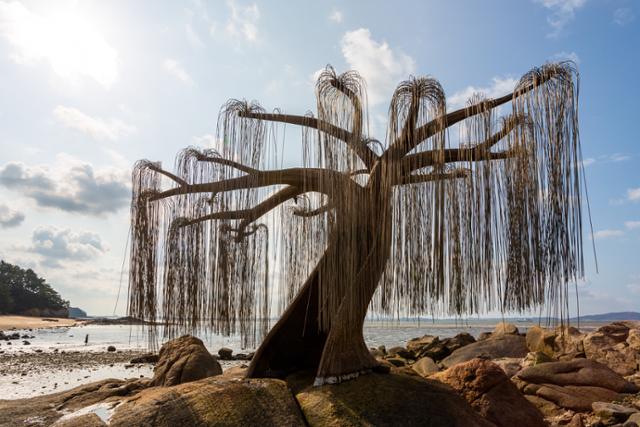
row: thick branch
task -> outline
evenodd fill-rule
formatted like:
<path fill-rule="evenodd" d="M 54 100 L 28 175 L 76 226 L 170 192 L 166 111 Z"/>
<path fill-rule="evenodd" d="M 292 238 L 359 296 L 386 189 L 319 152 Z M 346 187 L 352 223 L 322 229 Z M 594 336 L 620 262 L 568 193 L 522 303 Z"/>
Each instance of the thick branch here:
<path fill-rule="evenodd" d="M 252 174 L 220 181 L 205 183 L 184 185 L 157 193 L 149 197 L 150 202 L 182 194 L 205 193 L 213 193 L 262 187 L 276 185 L 288 185 L 296 187 L 303 191 L 315 191 L 330 195 L 337 183 L 355 189 L 359 186 L 347 175 L 333 170 L 314 168 L 292 168 L 283 170 L 259 171 Z"/>
<path fill-rule="evenodd" d="M 242 232 L 247 226 L 284 202 L 302 193 L 297 187 L 288 186 L 283 189 L 278 191 L 270 196 L 262 202 L 251 208 L 231 211 L 217 212 L 191 219 L 185 219 L 178 224 L 179 227 L 187 226 L 206 221 L 213 220 L 232 220 L 243 219 L 236 231 Z"/>
<path fill-rule="evenodd" d="M 326 204 L 319 207 L 315 209 L 306 211 L 304 210 L 297 210 L 293 212 L 293 214 L 300 217 L 307 218 L 313 217 L 329 211 L 335 208 L 335 204 L 331 202 Z"/>
<path fill-rule="evenodd" d="M 155 165 L 157 164 L 150 163 L 148 167 L 148 168 L 161 174 L 169 178 L 175 182 L 179 185 L 183 186 L 188 185 L 188 182 L 172 173 L 165 170 L 158 166 Z"/>
<path fill-rule="evenodd" d="M 377 159 L 377 155 L 362 141 L 358 135 L 355 135 L 348 131 L 332 124 L 312 117 L 284 114 L 266 113 L 240 112 L 238 116 L 248 118 L 285 123 L 303 126 L 319 130 L 346 143 L 370 170 Z"/>
<path fill-rule="evenodd" d="M 510 117 L 505 121 L 502 129 L 491 136 L 484 141 L 474 146 L 468 148 L 448 149 L 444 149 L 444 163 L 449 163 L 461 161 L 474 161 L 491 160 L 494 153 L 490 153 L 489 150 L 512 131 L 515 127 L 524 122 L 524 118 L 520 117 Z M 401 170 L 406 171 L 412 171 L 437 164 L 439 157 L 443 152 L 440 150 L 431 150 L 406 156 L 402 161 L 401 166 Z"/>
<path fill-rule="evenodd" d="M 220 157 L 206 156 L 199 153 L 196 157 L 198 161 L 203 161 L 210 162 L 232 167 L 248 174 L 254 174 L 260 171 L 256 169 L 248 166 L 238 162 Z"/>
<path fill-rule="evenodd" d="M 548 75 L 537 82 L 506 95 L 499 98 L 484 101 L 455 111 L 446 115 L 444 118 L 440 117 L 434 119 L 417 129 L 415 133 L 415 137 L 407 144 L 402 144 L 402 140 L 398 140 L 394 142 L 385 156 L 391 159 L 399 158 L 409 152 L 425 140 L 448 127 L 452 126 L 465 119 L 492 109 L 508 102 L 532 90 L 550 80 L 554 76 Z"/>

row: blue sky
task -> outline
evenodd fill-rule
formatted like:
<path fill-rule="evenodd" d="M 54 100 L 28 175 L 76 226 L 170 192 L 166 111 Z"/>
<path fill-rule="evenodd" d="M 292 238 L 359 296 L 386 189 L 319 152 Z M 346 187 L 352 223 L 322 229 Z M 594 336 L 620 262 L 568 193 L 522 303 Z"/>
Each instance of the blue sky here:
<path fill-rule="evenodd" d="M 461 106 L 472 92 L 482 91 L 491 96 L 506 95 L 524 72 L 548 61 L 574 59 L 580 71 L 580 128 L 599 266 L 597 275 L 592 251 L 586 251 L 587 277 L 578 286 L 582 314 L 640 309 L 640 144 L 638 131 L 640 89 L 636 81 L 640 68 L 640 3 L 630 0 L 574 0 L 359 2 L 136 1 L 0 1 L 0 258 L 35 269 L 70 301 L 94 314 L 110 314 L 115 307 L 128 230 L 129 174 L 134 160 L 146 157 L 172 166 L 174 153 L 188 145 L 210 145 L 214 140 L 217 112 L 228 98 L 256 99 L 269 110 L 275 107 L 298 114 L 314 109 L 313 74 L 330 62 L 339 71 L 356 68 L 367 80 L 371 130 L 383 140 L 388 102 L 396 84 L 410 75 L 433 75 L 441 81 L 451 106 Z M 301 160 L 297 144 L 286 143 L 285 162 L 294 165 Z M 122 314 L 126 305 L 122 294 L 117 311 Z M 585 240 L 590 246 L 592 235 L 585 229 Z"/>

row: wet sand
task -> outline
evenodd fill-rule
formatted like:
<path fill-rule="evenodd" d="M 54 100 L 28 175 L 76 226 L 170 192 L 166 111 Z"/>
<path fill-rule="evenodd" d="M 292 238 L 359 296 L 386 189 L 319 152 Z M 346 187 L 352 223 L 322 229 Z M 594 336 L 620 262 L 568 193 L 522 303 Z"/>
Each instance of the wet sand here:
<path fill-rule="evenodd" d="M 5 331 L 15 329 L 37 329 L 42 328 L 65 327 L 75 326 L 85 323 L 76 319 L 62 318 L 33 317 L 23 316 L 0 315 L 0 331 Z"/>

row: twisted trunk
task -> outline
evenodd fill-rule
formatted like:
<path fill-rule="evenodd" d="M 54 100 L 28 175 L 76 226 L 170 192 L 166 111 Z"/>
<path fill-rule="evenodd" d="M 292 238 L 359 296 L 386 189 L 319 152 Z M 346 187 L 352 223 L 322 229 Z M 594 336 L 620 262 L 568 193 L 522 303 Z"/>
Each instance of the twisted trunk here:
<path fill-rule="evenodd" d="M 249 378 L 276 376 L 281 377 L 290 372 L 301 370 L 316 370 L 316 384 L 339 382 L 375 368 L 379 364 L 370 354 L 363 337 L 363 325 L 369 304 L 383 273 L 390 251 L 391 218 L 389 194 L 375 195 L 369 189 L 364 197 L 359 197 L 361 215 L 338 215 L 340 233 L 332 238 L 323 256 L 292 303 L 266 337 L 253 359 L 247 374 Z M 338 309 L 331 315 L 329 329 L 320 326 L 321 311 L 321 290 L 328 287 L 334 292 L 340 291 Z M 357 236 L 357 250 L 345 243 L 339 236 Z M 338 266 L 338 271 L 328 271 L 329 260 L 344 259 L 344 263 Z M 328 281 L 352 278 L 338 287 Z"/>

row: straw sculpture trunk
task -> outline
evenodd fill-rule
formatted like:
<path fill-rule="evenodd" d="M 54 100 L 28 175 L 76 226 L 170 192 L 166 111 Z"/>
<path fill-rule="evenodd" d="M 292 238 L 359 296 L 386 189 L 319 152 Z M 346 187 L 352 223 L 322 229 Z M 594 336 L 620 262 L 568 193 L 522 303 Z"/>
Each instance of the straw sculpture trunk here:
<path fill-rule="evenodd" d="M 132 232 L 129 311 L 132 316 L 161 323 L 165 338 L 184 332 L 210 331 L 221 334 L 239 333 L 247 347 L 264 338 L 250 365 L 248 377 L 282 376 L 294 370 L 310 369 L 316 371 L 316 384 L 339 382 L 377 367 L 363 340 L 363 323 L 368 311 L 384 316 L 481 313 L 489 310 L 520 311 L 548 305 L 549 314 L 563 318 L 567 312 L 567 284 L 583 276 L 580 156 L 577 108 L 577 73 L 571 63 L 547 64 L 524 75 L 512 93 L 493 100 L 476 93 L 464 108 L 448 113 L 444 91 L 435 78 L 411 78 L 398 86 L 391 101 L 385 142 L 369 138 L 365 84 L 355 71 L 337 75 L 330 66 L 320 75 L 316 88 L 318 117 L 268 113 L 256 104 L 230 100 L 219 114 L 217 150 L 188 148 L 177 157 L 175 174 L 155 163 L 140 160 L 133 171 Z M 280 155 L 283 124 L 300 125 L 303 167 L 283 168 Z M 268 319 L 278 312 L 283 313 L 270 331 Z"/>

